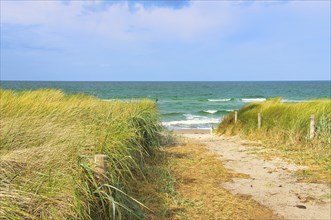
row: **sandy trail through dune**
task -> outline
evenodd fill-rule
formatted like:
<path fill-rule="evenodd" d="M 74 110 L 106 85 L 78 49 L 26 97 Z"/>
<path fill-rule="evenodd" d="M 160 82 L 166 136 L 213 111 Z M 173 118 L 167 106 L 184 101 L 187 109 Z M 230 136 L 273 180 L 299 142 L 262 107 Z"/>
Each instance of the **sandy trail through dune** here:
<path fill-rule="evenodd" d="M 318 220 L 327 219 L 331 219 L 330 189 L 327 185 L 311 183 L 300 183 L 294 173 L 295 171 L 307 168 L 286 162 L 279 157 L 269 161 L 263 159 L 253 152 L 269 150 L 260 146 L 244 146 L 243 141 L 238 137 L 227 138 L 215 136 L 209 134 L 193 133 L 184 133 L 182 135 L 187 138 L 204 143 L 208 149 L 218 155 L 225 167 L 235 172 L 247 174 L 251 177 L 248 179 L 233 179 L 233 182 L 226 182 L 220 186 L 235 194 L 243 194 L 252 196 L 253 199 L 270 208 L 277 214 L 287 219 L 314 219 Z"/>

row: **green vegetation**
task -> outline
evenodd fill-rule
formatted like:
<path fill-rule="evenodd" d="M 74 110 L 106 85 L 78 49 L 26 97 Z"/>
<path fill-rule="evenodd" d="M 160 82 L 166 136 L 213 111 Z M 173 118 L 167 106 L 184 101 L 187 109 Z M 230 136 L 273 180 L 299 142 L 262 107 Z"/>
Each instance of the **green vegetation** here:
<path fill-rule="evenodd" d="M 0 214 L 0 219 L 132 219 L 146 218 L 150 210 L 131 196 L 137 180 L 145 180 L 146 162 L 157 154 L 160 143 L 160 133 L 162 129 L 155 105 L 152 101 L 144 100 L 140 102 L 102 101 L 90 96 L 80 95 L 67 95 L 58 90 L 44 90 L 17 92 L 5 90 L 0 90 Z M 106 175 L 102 176 L 95 171 L 94 154 L 106 154 L 108 165 Z"/>
<path fill-rule="evenodd" d="M 331 99 L 318 100 L 302 103 L 281 103 L 279 98 L 275 98 L 262 103 L 252 103 L 245 106 L 238 111 L 238 122 L 234 124 L 234 113 L 229 114 L 220 124 L 217 130 L 218 134 L 232 135 L 241 134 L 250 139 L 261 140 L 269 147 L 277 148 L 281 150 L 282 154 L 292 159 L 297 163 L 310 166 L 311 172 L 315 173 L 314 178 L 309 179 L 312 181 L 322 180 L 330 181 L 330 173 L 331 165 L 329 159 L 331 155 Z M 313 140 L 309 140 L 310 117 L 313 113 L 316 118 L 316 134 Z M 262 127 L 258 129 L 257 116 L 260 111 L 262 118 Z"/>

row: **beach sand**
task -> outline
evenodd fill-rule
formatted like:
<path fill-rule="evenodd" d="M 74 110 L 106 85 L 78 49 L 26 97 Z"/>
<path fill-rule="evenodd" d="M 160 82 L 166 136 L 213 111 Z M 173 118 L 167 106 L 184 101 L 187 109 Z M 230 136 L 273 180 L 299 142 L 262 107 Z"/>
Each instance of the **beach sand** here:
<path fill-rule="evenodd" d="M 280 158 L 274 158 L 271 160 L 266 160 L 256 153 L 271 150 L 262 146 L 251 144 L 247 145 L 248 141 L 243 140 L 237 136 L 228 138 L 218 136 L 210 134 L 210 130 L 180 130 L 174 132 L 188 139 L 202 143 L 207 149 L 217 155 L 226 168 L 233 172 L 247 174 L 251 178 L 236 178 L 229 182 L 223 183 L 219 186 L 226 189 L 234 194 L 243 195 L 248 195 L 261 204 L 273 209 L 274 213 L 286 219 L 314 219 L 318 220 L 327 219 L 331 219 L 331 208 L 330 189 L 326 184 L 307 183 L 299 182 L 298 178 L 295 174 L 296 171 L 308 168 L 287 162 Z"/>
<path fill-rule="evenodd" d="M 210 130 L 208 129 L 182 129 L 180 130 L 175 130 L 173 131 L 177 134 L 210 134 Z"/>

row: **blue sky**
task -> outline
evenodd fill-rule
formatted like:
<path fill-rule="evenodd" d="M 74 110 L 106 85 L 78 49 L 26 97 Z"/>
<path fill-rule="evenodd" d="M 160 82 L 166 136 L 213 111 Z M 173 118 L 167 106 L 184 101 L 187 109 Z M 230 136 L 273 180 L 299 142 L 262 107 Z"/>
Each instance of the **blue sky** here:
<path fill-rule="evenodd" d="M 35 1 L 1 0 L 1 80 L 57 80 L 90 81 L 176 81 L 183 80 L 187 81 L 270 80 L 330 80 L 330 1 L 157 1 L 106 1 L 102 0 L 86 1 Z"/>

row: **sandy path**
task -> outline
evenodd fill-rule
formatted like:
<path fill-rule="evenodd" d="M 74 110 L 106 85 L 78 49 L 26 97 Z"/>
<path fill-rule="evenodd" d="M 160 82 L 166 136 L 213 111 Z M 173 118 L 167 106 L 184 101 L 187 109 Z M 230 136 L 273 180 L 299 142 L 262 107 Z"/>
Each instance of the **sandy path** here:
<path fill-rule="evenodd" d="M 243 146 L 241 141 L 238 137 L 230 138 L 225 138 L 209 135 L 211 134 L 202 134 L 184 133 L 183 136 L 191 139 L 198 140 L 206 145 L 208 149 L 217 154 L 223 162 L 225 167 L 235 172 L 247 174 L 251 177 L 248 179 L 233 179 L 233 182 L 227 182 L 221 186 L 235 194 L 242 194 L 251 195 L 253 199 L 270 208 L 276 213 L 286 219 L 316 219 L 320 220 L 325 219 L 331 219 L 330 187 L 322 184 L 304 183 L 299 183 L 293 172 L 305 168 L 292 164 L 286 162 L 279 158 L 268 161 L 261 159 L 255 154 L 249 153 L 256 150 L 265 150 L 263 147 Z"/>

